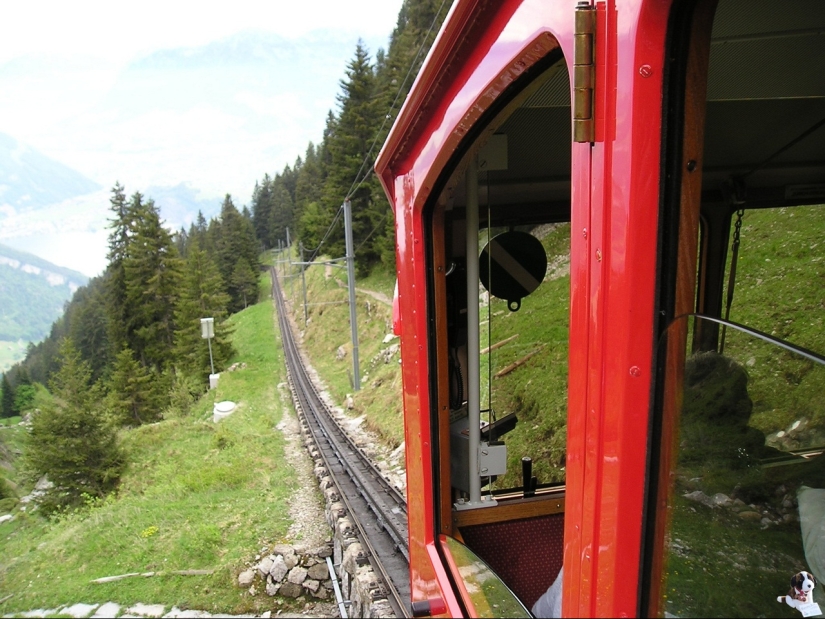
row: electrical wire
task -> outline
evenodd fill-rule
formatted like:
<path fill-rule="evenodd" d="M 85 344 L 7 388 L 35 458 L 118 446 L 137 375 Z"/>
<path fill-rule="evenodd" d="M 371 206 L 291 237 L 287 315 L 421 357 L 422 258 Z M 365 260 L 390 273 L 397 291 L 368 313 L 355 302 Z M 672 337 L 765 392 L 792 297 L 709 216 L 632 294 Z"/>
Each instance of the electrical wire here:
<path fill-rule="evenodd" d="M 370 159 L 380 136 L 387 122 L 392 116 L 394 108 L 400 97 L 413 70 L 425 47 L 427 40 L 439 18 L 447 0 L 442 0 L 431 24 L 424 36 L 418 51 L 412 61 L 408 70 L 388 111 L 385 115 L 382 123 L 375 135 L 374 139 L 356 174 L 345 200 L 349 200 L 353 195 L 370 176 L 374 172 L 370 166 L 363 178 L 359 181 L 359 177 Z M 330 225 L 318 246 L 312 251 L 308 261 L 312 263 L 337 222 L 343 209 L 339 208 L 333 221 Z M 386 219 L 389 214 L 387 214 L 372 230 L 360 244 L 354 253 L 358 251 Z"/>
<path fill-rule="evenodd" d="M 372 167 L 369 167 L 363 179 L 358 180 L 360 175 L 370 158 L 387 121 L 391 118 L 395 106 L 426 44 L 427 40 L 435 25 L 447 0 L 442 0 L 441 4 L 429 28 L 425 34 L 417 53 L 410 65 L 407 73 L 380 127 L 377 132 L 370 148 L 362 162 L 351 186 L 347 194 L 347 199 L 350 199 L 353 195 L 370 176 L 373 172 Z"/>
<path fill-rule="evenodd" d="M 316 248 L 312 250 L 311 255 L 307 262 L 313 262 L 315 258 L 332 231 L 338 221 L 343 210 L 343 204 L 339 208 L 332 222 L 328 228 L 324 236 L 319 244 Z"/>

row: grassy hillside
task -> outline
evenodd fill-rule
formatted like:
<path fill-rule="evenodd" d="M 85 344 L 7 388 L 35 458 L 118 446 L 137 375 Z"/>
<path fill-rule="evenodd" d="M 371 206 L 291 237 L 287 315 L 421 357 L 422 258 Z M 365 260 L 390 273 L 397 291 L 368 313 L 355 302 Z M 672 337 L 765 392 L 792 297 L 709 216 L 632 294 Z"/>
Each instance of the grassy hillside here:
<path fill-rule="evenodd" d="M 367 426 L 378 434 L 389 447 L 396 448 L 403 440 L 403 412 L 401 398 L 400 356 L 397 351 L 398 337 L 384 343 L 385 337 L 392 334 L 391 300 L 395 282 L 395 271 L 379 270 L 368 278 L 356 280 L 356 296 L 361 382 L 361 390 L 355 394 L 352 384 L 352 350 L 345 268 L 315 265 L 306 269 L 304 276 L 307 288 L 307 322 L 305 326 L 301 275 L 297 268 L 282 281 L 285 294 L 290 301 L 292 316 L 303 346 L 318 373 L 323 377 L 333 400 L 342 406 L 348 394 L 353 394 L 351 415 L 365 415 Z M 375 292 L 383 296 L 383 300 L 376 299 L 365 291 Z M 339 348 L 346 353 L 339 359 Z M 394 345 L 396 352 L 391 354 Z"/>
<path fill-rule="evenodd" d="M 0 524 L 0 592 L 11 597 L 0 605 L 0 614 L 77 602 L 160 603 L 227 613 L 260 612 L 270 597 L 252 597 L 235 586 L 235 576 L 264 543 L 283 541 L 289 526 L 288 503 L 298 481 L 284 461 L 284 437 L 275 428 L 290 400 L 277 387 L 285 379 L 280 342 L 274 331 L 274 308 L 267 300 L 234 316 L 236 361 L 247 363 L 245 370 L 222 373 L 218 388 L 204 396 L 189 416 L 167 418 L 162 422 L 123 432 L 122 439 L 130 455 L 130 464 L 116 497 L 49 522 L 36 515 L 17 512 L 14 522 Z M 92 579 L 131 572 L 183 570 L 214 569 L 212 576 L 162 576 L 127 580 L 105 584 L 90 584 Z M 213 401 L 231 400 L 239 404 L 237 411 L 216 426 L 211 419 Z"/>

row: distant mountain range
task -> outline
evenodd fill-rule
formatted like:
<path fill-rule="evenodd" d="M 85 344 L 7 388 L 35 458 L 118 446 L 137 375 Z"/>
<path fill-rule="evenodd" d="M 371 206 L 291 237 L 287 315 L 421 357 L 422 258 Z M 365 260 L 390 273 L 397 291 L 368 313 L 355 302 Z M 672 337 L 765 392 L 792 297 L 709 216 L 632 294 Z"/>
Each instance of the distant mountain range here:
<path fill-rule="evenodd" d="M 65 304 L 79 287 L 87 284 L 88 278 L 78 272 L 58 266 L 31 254 L 0 244 L 0 373 L 24 357 L 26 344 L 42 340 L 49 332 L 53 323 L 61 316 Z"/>
<path fill-rule="evenodd" d="M 9 215 L 39 208 L 100 189 L 100 185 L 67 166 L 56 161 L 21 143 L 11 136 L 0 132 L 0 212 Z"/>
<path fill-rule="evenodd" d="M 0 134 L 0 241 L 18 250 L 39 256 L 52 263 L 64 265 L 92 276 L 101 273 L 106 264 L 111 188 L 103 188 L 78 172 L 48 157 L 4 134 Z M 190 184 L 180 183 L 171 187 L 124 187 L 129 196 L 137 191 L 154 200 L 169 228 L 174 230 L 190 226 L 200 210 L 208 220 L 219 213 L 221 201 L 217 199 L 204 199 Z"/>

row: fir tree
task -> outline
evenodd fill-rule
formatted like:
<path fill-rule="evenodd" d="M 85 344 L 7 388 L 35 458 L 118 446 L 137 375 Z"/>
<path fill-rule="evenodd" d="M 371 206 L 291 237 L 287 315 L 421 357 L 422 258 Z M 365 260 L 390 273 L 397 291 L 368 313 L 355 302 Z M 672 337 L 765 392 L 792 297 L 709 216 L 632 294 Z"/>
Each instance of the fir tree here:
<path fill-rule="evenodd" d="M 116 424 L 136 426 L 146 423 L 157 421 L 162 418 L 162 411 L 164 404 L 163 381 L 158 380 L 156 373 L 140 364 L 134 357 L 130 348 L 124 348 L 116 357 L 111 377 L 108 385 L 109 389 L 108 400 L 111 414 Z"/>
<path fill-rule="evenodd" d="M 0 397 L 0 418 L 7 418 L 15 415 L 14 404 L 15 394 L 11 384 L 8 379 L 7 375 L 3 374 L 1 385 L 2 393 Z"/>
<path fill-rule="evenodd" d="M 212 359 L 216 371 L 221 371 L 234 353 L 231 343 L 231 326 L 226 321 L 229 297 L 224 291 L 224 285 L 217 267 L 207 253 L 194 244 L 191 248 L 186 262 L 181 292 L 175 315 L 177 330 L 175 336 L 175 356 L 177 364 L 186 374 L 206 379 L 211 370 L 209 351 L 209 343 L 201 337 L 201 318 L 214 318 L 214 329 L 215 335 L 212 339 Z"/>
<path fill-rule="evenodd" d="M 258 278 L 256 274 L 250 267 L 247 261 L 240 257 L 234 266 L 231 282 L 230 289 L 237 298 L 242 299 L 244 309 L 250 304 L 257 301 Z"/>
<path fill-rule="evenodd" d="M 30 469 L 38 475 L 46 475 L 54 485 L 43 503 L 45 510 L 80 504 L 86 495 L 101 498 L 115 488 L 124 468 L 125 457 L 117 442 L 116 432 L 104 420 L 100 410 L 100 389 L 90 384 L 91 370 L 68 339 L 62 343 L 60 355 L 60 368 L 49 384 L 53 398 L 45 404 L 40 412 L 34 414 L 24 457 Z"/>
<path fill-rule="evenodd" d="M 134 238 L 128 245 L 123 264 L 125 280 L 125 305 L 126 345 L 133 350 L 143 366 L 162 371 L 170 363 L 174 334 L 174 308 L 177 301 L 181 278 L 181 263 L 169 232 L 162 226 L 158 210 L 151 200 L 140 205 L 134 228 Z"/>

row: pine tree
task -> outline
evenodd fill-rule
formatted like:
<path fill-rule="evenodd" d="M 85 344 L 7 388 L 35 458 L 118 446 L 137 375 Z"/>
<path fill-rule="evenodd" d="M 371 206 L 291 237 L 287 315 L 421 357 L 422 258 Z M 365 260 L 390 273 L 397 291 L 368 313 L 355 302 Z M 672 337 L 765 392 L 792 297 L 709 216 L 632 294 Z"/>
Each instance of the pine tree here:
<path fill-rule="evenodd" d="M 269 249 L 271 236 L 269 227 L 271 218 L 270 214 L 271 206 L 270 198 L 272 181 L 268 174 L 266 174 L 260 184 L 256 182 L 252 198 L 252 219 L 256 237 L 265 249 Z"/>
<path fill-rule="evenodd" d="M 249 304 L 257 302 L 258 278 L 256 274 L 250 267 L 247 261 L 240 257 L 234 266 L 231 282 L 230 289 L 237 298 L 242 299 L 244 310 Z"/>
<path fill-rule="evenodd" d="M 268 229 L 270 234 L 268 247 L 277 247 L 279 241 L 286 242 L 286 230 L 291 227 L 294 235 L 295 229 L 293 224 L 294 212 L 294 206 L 292 197 L 288 189 L 287 184 L 283 176 L 277 175 L 272 183 L 269 194 L 270 206 L 269 214 L 270 218 Z"/>
<path fill-rule="evenodd" d="M 127 203 L 123 186 L 117 182 L 111 191 L 110 210 L 115 217 L 110 222 L 108 265 L 104 275 L 106 282 L 106 293 L 109 319 L 107 323 L 109 344 L 115 352 L 126 342 L 126 289 L 124 265 L 129 245 L 134 234 L 136 211 L 141 203 L 141 196 L 137 192 L 133 197 L 132 202 Z"/>
<path fill-rule="evenodd" d="M 7 418 L 15 415 L 14 404 L 15 393 L 11 384 L 8 379 L 7 375 L 3 374 L 1 385 L 2 393 L 0 397 L 0 418 Z"/>
<path fill-rule="evenodd" d="M 126 330 L 126 345 L 133 350 L 143 366 L 161 371 L 169 365 L 174 337 L 174 308 L 177 301 L 181 278 L 181 263 L 169 232 L 162 226 L 158 210 L 151 200 L 140 205 L 134 228 L 134 237 L 128 245 L 123 264 L 125 283 L 125 303 L 124 314 Z"/>
<path fill-rule="evenodd" d="M 67 307 L 64 315 L 67 325 L 67 334 L 75 344 L 82 359 L 90 365 L 94 382 L 101 377 L 112 360 L 112 353 L 109 342 L 109 335 L 112 331 L 108 326 L 107 302 L 104 278 L 99 277 L 91 280 L 87 284 L 76 291 Z"/>
<path fill-rule="evenodd" d="M 220 223 L 215 226 L 214 233 L 210 225 L 210 234 L 216 243 L 217 263 L 221 276 L 225 282 L 231 282 L 233 273 L 238 259 L 244 259 L 253 271 L 258 272 L 258 244 L 252 223 L 241 215 L 233 204 L 231 196 L 227 194 L 221 209 Z M 229 313 L 234 313 L 244 308 L 244 299 L 236 290 L 230 289 Z"/>
<path fill-rule="evenodd" d="M 159 380 L 156 372 L 145 367 L 138 362 L 129 348 L 124 348 L 116 358 L 108 385 L 109 391 L 108 397 L 109 409 L 114 420 L 118 425 L 135 426 L 160 420 L 165 402 L 163 388 L 163 381 Z"/>
<path fill-rule="evenodd" d="M 175 336 L 175 352 L 176 364 L 186 374 L 205 379 L 211 371 L 209 351 L 209 343 L 201 337 L 201 318 L 214 318 L 214 329 L 215 335 L 212 339 L 212 361 L 217 372 L 221 371 L 234 353 L 231 342 L 232 328 L 226 320 L 229 297 L 224 290 L 224 285 L 219 272 L 211 258 L 195 244 L 191 248 L 185 267 L 181 293 L 176 309 L 175 318 L 177 329 Z"/>
<path fill-rule="evenodd" d="M 45 511 L 80 504 L 85 496 L 102 497 L 115 488 L 124 469 L 125 457 L 117 442 L 115 430 L 106 424 L 100 410 L 100 389 L 90 383 L 91 371 L 68 338 L 61 346 L 60 367 L 49 385 L 53 398 L 33 417 L 24 457 L 30 469 L 38 475 L 46 475 L 54 485 L 43 504 Z"/>
<path fill-rule="evenodd" d="M 373 229 L 381 222 L 385 212 L 375 210 L 372 200 L 373 193 L 370 183 L 359 183 L 368 176 L 377 154 L 376 132 L 380 124 L 381 111 L 375 96 L 375 75 L 364 44 L 359 41 L 354 58 L 349 64 L 346 73 L 346 79 L 341 81 L 342 92 L 339 96 L 340 111 L 334 136 L 330 139 L 329 146 L 331 160 L 323 194 L 323 205 L 333 213 L 346 197 L 350 197 L 352 209 L 353 239 L 359 250 L 356 254 L 356 264 L 362 273 L 379 258 L 372 246 Z M 337 256 L 346 253 L 342 234 L 329 244 L 329 252 Z"/>

